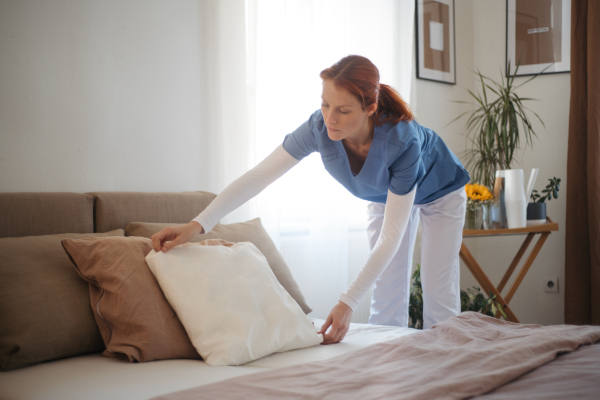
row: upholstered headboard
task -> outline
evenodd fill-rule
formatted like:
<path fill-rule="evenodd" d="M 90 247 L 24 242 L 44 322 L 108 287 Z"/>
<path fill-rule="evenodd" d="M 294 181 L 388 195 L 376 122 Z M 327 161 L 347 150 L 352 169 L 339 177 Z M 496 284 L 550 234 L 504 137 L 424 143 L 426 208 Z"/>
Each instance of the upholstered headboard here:
<path fill-rule="evenodd" d="M 45 235 L 67 233 L 82 233 L 105 232 L 117 229 L 123 229 L 131 222 L 147 222 L 185 223 L 197 216 L 217 195 L 207 192 L 160 193 L 148 192 L 93 192 L 84 194 L 64 192 L 32 192 L 28 193 L 0 193 L 0 237 L 15 237 Z"/>
<path fill-rule="evenodd" d="M 154 192 L 147 193 L 142 192 L 91 192 L 86 194 L 95 197 L 94 226 L 95 232 L 105 232 L 116 229 L 124 229 L 131 222 L 176 223 L 186 223 L 195 217 L 217 196 L 213 193 L 207 192 L 160 193 Z"/>
<path fill-rule="evenodd" d="M 30 193 L 0 193 L 0 237 L 16 237 L 45 235 L 67 233 L 94 233 L 93 211 L 94 199 L 91 195 L 77 193 L 59 192 L 41 193 L 34 192 Z"/>

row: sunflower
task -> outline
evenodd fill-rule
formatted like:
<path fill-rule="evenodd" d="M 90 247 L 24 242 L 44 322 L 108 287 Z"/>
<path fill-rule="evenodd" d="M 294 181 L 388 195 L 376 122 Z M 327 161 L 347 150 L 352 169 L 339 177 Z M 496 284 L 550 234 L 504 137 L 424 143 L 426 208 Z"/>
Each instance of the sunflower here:
<path fill-rule="evenodd" d="M 468 198 L 472 200 L 484 201 L 493 199 L 493 196 L 486 186 L 476 184 L 466 184 L 465 188 Z"/>

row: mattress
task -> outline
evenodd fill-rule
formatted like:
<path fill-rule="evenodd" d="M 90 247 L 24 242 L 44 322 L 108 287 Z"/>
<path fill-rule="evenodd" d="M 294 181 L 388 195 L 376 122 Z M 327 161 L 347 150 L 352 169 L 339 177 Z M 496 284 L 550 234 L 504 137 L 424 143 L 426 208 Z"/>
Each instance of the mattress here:
<path fill-rule="evenodd" d="M 419 330 L 408 328 L 378 326 L 353 323 L 341 344 L 322 345 L 271 355 L 240 366 L 211 367 L 202 361 L 194 360 L 170 360 L 133 364 L 104 357 L 99 353 L 80 356 L 44 363 L 21 369 L 0 373 L 0 400 L 43 399 L 77 400 L 82 399 L 146 399 L 172 392 L 266 370 L 291 366 L 303 363 L 323 360 L 353 351 L 370 345 L 413 333 Z M 311 319 L 318 328 L 325 322 L 318 319 Z"/>

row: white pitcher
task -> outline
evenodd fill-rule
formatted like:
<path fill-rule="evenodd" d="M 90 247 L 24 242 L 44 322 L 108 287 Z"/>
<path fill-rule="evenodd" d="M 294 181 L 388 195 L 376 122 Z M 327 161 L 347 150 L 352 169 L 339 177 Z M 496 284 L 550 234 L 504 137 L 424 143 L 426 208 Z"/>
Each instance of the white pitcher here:
<path fill-rule="evenodd" d="M 500 177 L 504 178 L 504 197 L 506 212 L 507 223 L 509 229 L 526 227 L 526 214 L 527 204 L 539 169 L 534 168 L 531 173 L 527 188 L 524 187 L 524 175 L 522 169 L 500 170 L 496 172 L 496 177 Z"/>

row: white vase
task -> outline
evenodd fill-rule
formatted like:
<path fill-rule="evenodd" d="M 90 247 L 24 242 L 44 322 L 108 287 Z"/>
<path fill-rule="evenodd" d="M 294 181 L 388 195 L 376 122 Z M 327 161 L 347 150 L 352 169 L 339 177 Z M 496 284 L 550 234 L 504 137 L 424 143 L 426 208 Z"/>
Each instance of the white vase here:
<path fill-rule="evenodd" d="M 526 227 L 526 212 L 527 204 L 524 185 L 524 177 L 522 169 L 513 169 L 509 170 L 504 170 L 496 171 L 496 177 L 504 177 L 504 199 L 506 210 L 506 215 L 508 227 L 510 229 Z"/>

